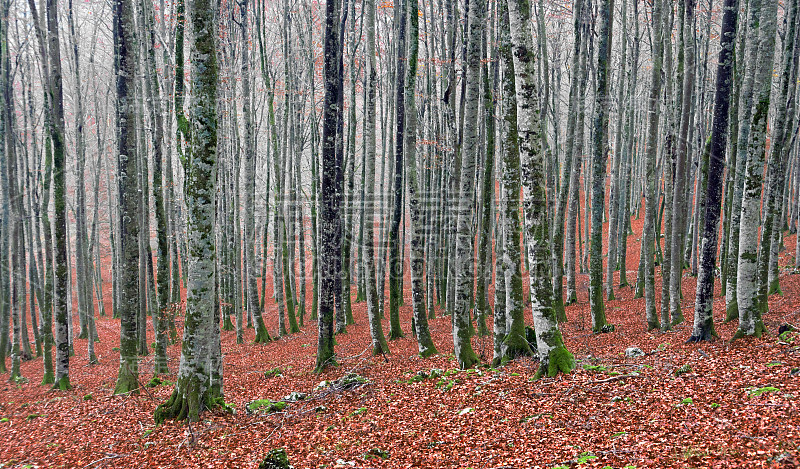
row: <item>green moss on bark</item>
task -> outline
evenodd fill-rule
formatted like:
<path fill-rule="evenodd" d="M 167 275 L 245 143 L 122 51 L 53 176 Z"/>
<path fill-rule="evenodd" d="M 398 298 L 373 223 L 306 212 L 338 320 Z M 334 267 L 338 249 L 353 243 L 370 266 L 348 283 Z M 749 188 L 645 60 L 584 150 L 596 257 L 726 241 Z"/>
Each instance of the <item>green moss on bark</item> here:
<path fill-rule="evenodd" d="M 538 379 L 546 375 L 548 377 L 554 377 L 560 372 L 567 374 L 575 368 L 575 363 L 574 356 L 567 350 L 565 346 L 561 345 L 550 350 L 547 359 L 542 362 L 534 378 L 534 379 Z"/>
<path fill-rule="evenodd" d="M 267 343 L 273 341 L 269 334 L 263 322 L 257 320 L 257 331 L 256 336 L 254 342 L 257 343 Z"/>
<path fill-rule="evenodd" d="M 53 389 L 60 390 L 68 390 L 72 389 L 72 387 L 68 375 L 64 375 L 61 379 L 54 383 Z"/>

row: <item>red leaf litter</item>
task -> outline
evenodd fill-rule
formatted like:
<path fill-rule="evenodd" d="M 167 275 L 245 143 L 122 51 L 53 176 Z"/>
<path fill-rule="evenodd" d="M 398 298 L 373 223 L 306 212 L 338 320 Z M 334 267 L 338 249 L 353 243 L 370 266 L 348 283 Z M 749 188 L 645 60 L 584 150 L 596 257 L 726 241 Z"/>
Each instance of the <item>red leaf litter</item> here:
<path fill-rule="evenodd" d="M 320 375 L 312 374 L 316 348 L 316 323 L 308 322 L 301 332 L 265 345 L 253 344 L 254 330 L 245 330 L 245 344 L 236 345 L 234 332 L 222 332 L 225 400 L 236 408 L 233 413 L 218 410 L 202 413 L 200 422 L 153 424 L 153 410 L 172 392 L 172 386 L 145 388 L 135 396 L 112 396 L 119 362 L 119 321 L 107 317 L 97 320 L 99 365 L 88 365 L 85 340 L 76 340 L 71 365 L 72 391 L 54 391 L 41 384 L 41 358 L 24 363 L 21 372 L 30 382 L 16 386 L 4 379 L 0 385 L 0 467 L 31 468 L 256 468 L 271 448 L 284 448 L 294 468 L 668 468 L 794 468 L 800 466 L 800 404 L 800 335 L 776 336 L 781 323 L 800 325 L 800 276 L 792 271 L 795 235 L 791 235 L 781 260 L 783 296 L 772 296 L 764 320 L 770 332 L 764 338 L 730 341 L 737 323 L 724 324 L 724 300 L 717 289 L 714 312 L 719 341 L 689 345 L 696 279 L 684 274 L 682 307 L 687 320 L 667 333 L 645 332 L 644 303 L 629 286 L 616 290 L 617 300 L 607 302 L 607 316 L 617 331 L 599 335 L 591 334 L 585 274 L 579 277 L 579 302 L 567 308 L 569 322 L 561 326 L 568 346 L 578 360 L 572 374 L 532 381 L 538 363 L 524 358 L 497 370 L 485 366 L 461 372 L 453 356 L 450 318 L 439 316 L 430 325 L 440 355 L 421 360 L 410 329 L 410 291 L 400 313 L 406 338 L 389 342 L 391 354 L 384 358 L 369 356 L 369 332 L 364 303 L 353 303 L 356 323 L 336 338 L 339 367 Z M 295 390 L 309 396 L 271 414 L 246 412 L 246 403 L 259 399 L 280 400 Z M 323 380 L 333 381 L 352 371 L 370 381 L 352 389 L 314 389 Z M 636 221 L 629 241 L 628 280 L 635 283 L 641 221 Z M 492 359 L 491 337 L 474 337 L 472 344 L 485 363 Z M 170 382 L 175 380 L 180 353 L 179 344 L 169 346 Z M 140 378 L 143 385 L 152 377 L 152 355 L 141 359 Z M 273 303 L 266 314 L 271 334 L 278 328 Z M 626 359 L 626 347 L 639 347 L 646 356 Z M 265 371 L 278 368 L 282 375 L 265 377 Z M 416 375 L 441 369 L 441 376 Z"/>

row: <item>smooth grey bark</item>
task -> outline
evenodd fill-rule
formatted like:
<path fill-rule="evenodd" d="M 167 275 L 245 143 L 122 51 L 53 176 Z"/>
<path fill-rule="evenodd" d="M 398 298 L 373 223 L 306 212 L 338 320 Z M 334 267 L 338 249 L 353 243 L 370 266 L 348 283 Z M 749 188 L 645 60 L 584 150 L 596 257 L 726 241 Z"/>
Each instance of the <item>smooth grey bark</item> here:
<path fill-rule="evenodd" d="M 645 160 L 645 215 L 642 239 L 641 255 L 644 256 L 644 281 L 645 311 L 648 331 L 659 327 L 659 320 L 656 312 L 655 297 L 654 256 L 654 247 L 656 240 L 655 224 L 657 196 L 656 191 L 656 157 L 658 150 L 658 138 L 660 118 L 660 97 L 662 86 L 663 51 L 664 47 L 663 34 L 663 0 L 654 0 L 653 13 L 653 61 L 651 85 L 648 108 L 649 118 Z"/>
<path fill-rule="evenodd" d="M 456 287 L 453 317 L 453 337 L 455 354 L 461 368 L 468 368 L 476 364 L 479 360 L 471 345 L 470 299 L 474 284 L 473 272 L 474 254 L 474 232 L 472 226 L 472 202 L 475 190 L 474 175 L 479 152 L 478 137 L 478 114 L 480 103 L 480 46 L 484 23 L 484 3 L 480 0 L 471 0 L 468 15 L 466 60 L 467 60 L 464 118 L 463 129 L 463 150 L 461 160 L 460 185 L 457 210 L 457 224 L 455 253 L 456 275 Z"/>
<path fill-rule="evenodd" d="M 535 82 L 534 59 L 534 47 L 528 26 L 531 16 L 529 3 L 525 0 L 509 0 L 508 4 L 517 102 L 517 118 L 520 152 L 526 246 L 528 250 L 530 286 L 533 317 L 540 365 L 537 376 L 555 376 L 558 372 L 568 373 L 576 366 L 573 356 L 565 347 L 552 301 L 551 275 L 549 262 L 550 252 L 545 183 L 545 156 L 542 144 L 542 129 L 538 114 L 540 110 Z"/>
<path fill-rule="evenodd" d="M 364 260 L 368 322 L 369 322 L 373 355 L 384 354 L 389 351 L 383 331 L 380 315 L 379 298 L 377 288 L 374 244 L 375 240 L 374 226 L 375 218 L 375 206 L 379 198 L 375 193 L 376 123 L 376 97 L 377 77 L 375 35 L 376 23 L 375 19 L 376 7 L 375 0 L 366 0 L 365 7 L 367 70 L 367 97 L 365 105 L 365 158 L 366 168 L 364 198 L 365 196 L 364 225 Z"/>
<path fill-rule="evenodd" d="M 255 198 L 255 174 L 256 170 L 255 133 L 252 105 L 251 76 L 251 61 L 249 49 L 247 45 L 249 41 L 249 13 L 247 0 L 242 0 L 239 4 L 241 15 L 241 35 L 243 43 L 241 73 L 244 128 L 244 143 L 243 147 L 244 157 L 244 216 L 245 282 L 245 308 L 249 317 L 256 317 L 257 331 L 257 342 L 263 341 L 267 336 L 265 327 L 258 303 L 258 292 L 256 259 Z M 237 321 L 238 317 L 241 313 L 237 311 Z"/>
<path fill-rule="evenodd" d="M 764 217 L 762 225 L 762 241 L 760 245 L 758 267 L 758 281 L 759 299 L 763 313 L 767 311 L 769 294 L 780 292 L 777 271 L 777 260 L 782 229 L 781 218 L 785 180 L 785 172 L 788 160 L 787 137 L 787 125 L 792 125 L 795 118 L 796 103 L 795 94 L 797 79 L 796 75 L 798 54 L 797 27 L 798 3 L 796 0 L 791 2 L 787 18 L 787 28 L 784 38 L 784 48 L 778 94 L 776 98 L 777 107 L 772 128 L 772 133 L 768 166 L 768 179 L 763 207 Z"/>
<path fill-rule="evenodd" d="M 408 183 L 411 238 L 410 243 L 410 259 L 412 290 L 412 303 L 415 331 L 420 356 L 428 357 L 438 353 L 430 335 L 424 293 L 425 286 L 424 251 L 424 230 L 420 197 L 420 185 L 418 180 L 416 143 L 417 125 L 416 84 L 419 38 L 419 15 L 414 14 L 418 9 L 418 0 L 403 0 L 408 2 L 407 9 L 412 12 L 408 17 L 408 65 L 405 78 L 405 97 L 406 125 L 404 139 L 405 170 Z"/>
<path fill-rule="evenodd" d="M 564 158 L 559 187 L 558 199 L 556 203 L 554 221 L 552 259 L 554 307 L 560 322 L 566 322 L 566 314 L 564 309 L 563 288 L 563 275 L 565 218 L 567 213 L 567 205 L 572 185 L 573 166 L 577 116 L 579 103 L 579 85 L 582 75 L 580 71 L 581 59 L 583 20 L 584 13 L 583 8 L 584 0 L 575 0 L 573 7 L 573 36 L 574 40 L 571 66 L 572 74 L 569 91 Z M 571 242 L 574 250 L 574 235 Z"/>
<path fill-rule="evenodd" d="M 739 327 L 734 337 L 745 336 L 760 336 L 766 329 L 761 319 L 761 312 L 758 294 L 758 240 L 755 235 L 760 224 L 762 185 L 767 135 L 767 119 L 770 105 L 777 16 L 777 2 L 768 2 L 762 7 L 758 26 L 759 40 L 757 62 L 755 68 L 753 88 L 758 92 L 747 142 L 747 161 L 740 221 L 737 275 L 737 298 L 739 317 Z M 761 242 L 769 243 L 769 237 Z"/>
<path fill-rule="evenodd" d="M 566 290 L 566 305 L 577 302 L 576 278 L 577 270 L 576 247 L 576 234 L 579 236 L 580 203 L 579 199 L 580 179 L 584 146 L 586 106 L 586 100 L 579 99 L 573 140 L 572 159 L 568 196 L 568 206 L 566 232 L 566 244 L 565 248 L 567 289 Z M 581 41 L 579 66 L 573 73 L 576 80 L 580 80 L 579 90 L 586 89 L 589 75 L 587 65 L 588 55 L 587 51 L 589 40 Z M 584 21 L 582 38 L 589 33 L 588 24 Z"/>
<path fill-rule="evenodd" d="M 672 203 L 673 207 L 672 214 L 671 252 L 672 252 L 669 295 L 670 320 L 672 325 L 678 324 L 684 320 L 681 308 L 681 285 L 684 262 L 683 249 L 686 237 L 687 185 L 687 173 L 690 155 L 689 136 L 689 126 L 692 119 L 692 111 L 696 74 L 695 60 L 696 56 L 696 44 L 694 16 L 695 12 L 695 0 L 685 0 L 684 25 L 684 61 L 685 69 L 682 96 L 680 125 L 675 166 L 675 180 Z"/>
<path fill-rule="evenodd" d="M 162 179 L 163 167 L 163 144 L 164 136 L 161 103 L 161 96 L 156 67 L 154 13 L 146 3 L 139 10 L 139 20 L 145 36 L 146 82 L 148 108 L 151 121 L 154 128 L 153 135 L 153 192 L 155 207 L 157 242 L 157 300 L 156 311 L 150 312 L 154 315 L 155 348 L 154 374 L 168 373 L 167 354 L 166 356 L 169 298 L 169 267 L 167 233 L 167 222 Z M 94 322 L 90 316 L 90 324 Z"/>
<path fill-rule="evenodd" d="M 624 121 L 624 100 L 625 85 L 624 81 L 627 56 L 627 0 L 622 1 L 622 25 L 620 67 L 617 89 L 617 121 L 609 194 L 608 247 L 605 286 L 608 301 L 615 299 L 613 288 L 613 274 L 617 267 L 617 242 L 618 236 L 624 236 L 625 233 L 618 230 L 620 186 L 622 177 L 621 172 L 623 155 L 622 144 Z"/>

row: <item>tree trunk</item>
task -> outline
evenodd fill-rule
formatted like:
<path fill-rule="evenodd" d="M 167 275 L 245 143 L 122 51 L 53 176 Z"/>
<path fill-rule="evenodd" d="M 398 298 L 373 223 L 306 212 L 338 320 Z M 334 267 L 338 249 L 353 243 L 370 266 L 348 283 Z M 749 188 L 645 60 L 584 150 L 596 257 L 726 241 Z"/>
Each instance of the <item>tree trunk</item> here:
<path fill-rule="evenodd" d="M 608 148 L 608 135 L 610 104 L 608 93 L 609 83 L 609 64 L 611 56 L 613 21 L 613 0 L 604 0 L 600 6 L 601 22 L 598 49 L 597 84 L 595 95 L 595 110 L 593 144 L 593 170 L 590 275 L 589 295 L 592 317 L 592 329 L 594 333 L 606 332 L 609 328 L 606 320 L 602 289 L 603 285 L 602 229 L 605 210 L 605 182 Z"/>
<path fill-rule="evenodd" d="M 552 306 L 549 235 L 544 171 L 545 165 L 542 143 L 542 130 L 538 115 L 539 109 L 533 59 L 534 49 L 528 26 L 530 19 L 530 4 L 524 0 L 509 0 L 508 4 L 514 67 L 522 183 L 526 242 L 528 250 L 530 286 L 533 315 L 540 366 L 536 376 L 555 376 L 558 372 L 569 373 L 575 366 L 574 358 L 564 345 L 555 311 Z"/>
<path fill-rule="evenodd" d="M 502 271 L 504 275 L 503 291 L 494 293 L 499 296 L 504 290 L 505 296 L 501 301 L 504 318 L 495 317 L 495 356 L 492 363 L 496 366 L 503 362 L 523 356 L 531 356 L 533 353 L 525 335 L 523 282 L 521 268 L 521 252 L 520 191 L 521 187 L 519 141 L 517 125 L 517 108 L 515 74 L 508 7 L 508 3 L 504 0 L 500 5 L 500 56 L 503 64 L 502 103 L 504 125 L 502 138 L 503 146 L 503 170 L 501 183 L 502 227 L 501 237 L 502 253 L 495 253 L 502 261 Z"/>
<path fill-rule="evenodd" d="M 326 1 L 325 21 L 323 73 L 325 90 L 323 111 L 322 166 L 320 194 L 319 241 L 320 252 L 319 257 L 320 290 L 319 297 L 318 342 L 315 372 L 322 372 L 328 367 L 335 364 L 334 345 L 334 310 L 335 278 L 339 273 L 340 263 L 337 254 L 340 244 L 340 233 L 337 233 L 336 224 L 341 217 L 338 202 L 342 188 L 337 182 L 336 139 L 337 116 L 339 112 L 337 97 L 339 89 L 342 85 L 339 77 L 337 63 L 337 52 L 339 48 L 338 22 L 339 10 L 339 0 Z"/>
<path fill-rule="evenodd" d="M 193 86 L 191 144 L 186 176 L 186 204 L 188 212 L 188 272 L 186 311 L 180 364 L 176 386 L 170 398 L 155 410 L 155 420 L 160 423 L 169 418 L 197 420 L 201 411 L 222 404 L 222 377 L 219 318 L 215 311 L 215 261 L 216 256 L 214 239 L 217 156 L 217 82 L 218 78 L 216 49 L 217 27 L 214 6 L 207 0 L 192 0 L 191 18 L 193 43 L 191 61 Z"/>
<path fill-rule="evenodd" d="M 722 190 L 722 180 L 726 145 L 733 74 L 733 56 L 738 18 L 739 0 L 725 0 L 720 41 L 719 63 L 717 73 L 716 89 L 708 173 L 703 231 L 701 243 L 692 335 L 689 340 L 695 342 L 712 340 L 716 335 L 713 317 L 714 270 L 716 265 L 718 227 L 720 215 Z"/>
<path fill-rule="evenodd" d="M 135 90 L 136 46 L 133 3 L 129 0 L 116 0 L 114 4 L 114 30 L 117 41 L 115 49 L 118 66 L 116 85 L 117 113 L 117 174 L 119 209 L 119 240 L 121 248 L 120 271 L 120 300 L 118 307 L 121 320 L 120 353 L 120 366 L 114 394 L 138 393 L 137 320 L 140 308 L 139 279 L 140 250 L 139 245 L 139 197 L 137 179 L 139 160 L 136 141 Z"/>
<path fill-rule="evenodd" d="M 734 184 L 732 196 L 727 261 L 726 310 L 726 322 L 739 317 L 738 304 L 738 273 L 740 229 L 744 186 L 745 182 L 745 173 L 750 154 L 748 150 L 751 130 L 751 118 L 753 114 L 753 102 L 755 91 L 756 64 L 759 57 L 759 33 L 761 12 L 764 6 L 764 0 L 750 0 L 748 21 L 747 38 L 744 44 L 747 48 L 741 90 L 738 98 L 739 114 L 736 120 L 738 127 L 735 174 Z"/>
<path fill-rule="evenodd" d="M 740 221 L 737 279 L 737 297 L 739 316 L 739 328 L 734 337 L 747 336 L 760 337 L 766 329 L 761 319 L 761 307 L 759 303 L 757 266 L 758 246 L 757 232 L 760 220 L 762 186 L 767 130 L 767 120 L 770 103 L 777 17 L 777 2 L 768 2 L 762 8 L 757 29 L 759 34 L 758 57 L 755 72 L 753 88 L 758 91 L 756 104 L 752 119 L 747 149 L 747 161 Z M 770 243 L 768 237 L 761 242 Z"/>

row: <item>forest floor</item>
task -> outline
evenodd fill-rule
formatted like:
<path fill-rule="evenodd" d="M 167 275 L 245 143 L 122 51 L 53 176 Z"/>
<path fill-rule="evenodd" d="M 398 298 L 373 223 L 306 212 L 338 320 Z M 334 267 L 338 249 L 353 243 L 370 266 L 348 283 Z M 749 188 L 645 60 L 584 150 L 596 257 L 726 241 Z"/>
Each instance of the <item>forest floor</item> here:
<path fill-rule="evenodd" d="M 336 338 L 339 367 L 315 376 L 316 323 L 308 322 L 302 331 L 265 345 L 253 344 L 254 331 L 246 329 L 244 344 L 236 345 L 234 332 L 222 332 L 225 400 L 236 409 L 231 413 L 220 410 L 203 413 L 199 422 L 154 424 L 152 411 L 171 394 L 172 386 L 143 387 L 139 395 L 112 396 L 119 363 L 119 320 L 99 318 L 98 365 L 88 365 L 85 340 L 76 340 L 71 366 L 72 391 L 55 391 L 41 384 L 41 358 L 22 364 L 27 384 L 0 383 L 0 467 L 39 468 L 196 467 L 255 468 L 272 448 L 284 448 L 295 468 L 406 467 L 433 468 L 638 468 L 692 467 L 791 468 L 800 466 L 800 334 L 777 337 L 780 323 L 800 324 L 800 276 L 785 268 L 781 281 L 784 295 L 771 297 L 764 321 L 770 331 L 764 338 L 730 341 L 737 323 L 724 324 L 724 298 L 716 297 L 713 310 L 720 339 L 712 343 L 686 344 L 691 331 L 695 278 L 683 277 L 683 310 L 688 320 L 667 333 L 645 332 L 644 303 L 629 286 L 616 290 L 617 299 L 606 303 L 607 314 L 616 331 L 598 336 L 591 333 L 585 274 L 579 277 L 579 302 L 566 308 L 569 321 L 562 325 L 563 335 L 578 364 L 571 374 L 532 381 L 538 363 L 523 358 L 497 370 L 485 366 L 459 371 L 453 353 L 450 318 L 440 316 L 430 324 L 438 355 L 422 360 L 410 332 L 410 291 L 401 310 L 404 338 L 389 342 L 390 356 L 370 357 L 365 303 L 353 304 L 356 323 Z M 306 393 L 308 398 L 269 414 L 246 412 L 247 404 L 258 399 L 280 400 L 292 392 Z M 322 380 L 333 381 L 352 371 L 369 380 L 351 389 L 315 389 Z M 636 234 L 629 237 L 628 280 L 635 281 L 639 242 Z M 473 337 L 473 345 L 485 364 L 492 359 L 491 337 Z M 181 345 L 169 346 L 169 381 L 175 381 Z M 152 376 L 152 355 L 141 359 L 140 378 L 143 386 Z M 788 236 L 782 266 L 793 265 L 795 236 Z M 624 349 L 638 346 L 646 356 L 626 359 Z M 273 304 L 267 314 L 271 334 L 277 328 Z M 443 376 L 424 379 L 417 373 L 440 369 Z"/>

